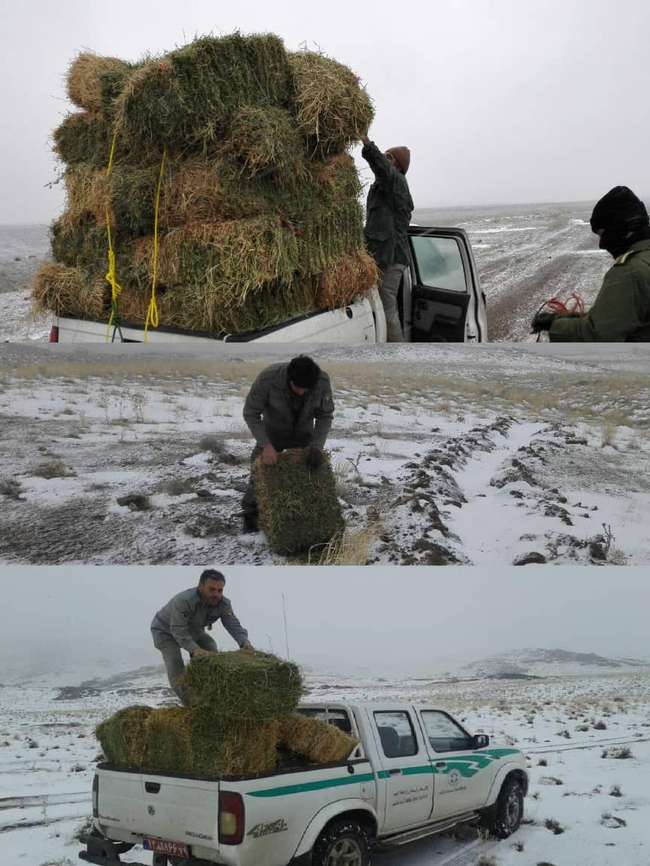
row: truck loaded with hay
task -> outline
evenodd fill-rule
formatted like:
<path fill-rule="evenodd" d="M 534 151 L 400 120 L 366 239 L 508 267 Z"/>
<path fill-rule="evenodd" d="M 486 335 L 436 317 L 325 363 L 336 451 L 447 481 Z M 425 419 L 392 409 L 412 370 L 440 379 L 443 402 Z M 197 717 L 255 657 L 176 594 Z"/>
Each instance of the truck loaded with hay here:
<path fill-rule="evenodd" d="M 212 863 L 228 866 L 369 866 L 373 849 L 395 847 L 469 823 L 484 826 L 501 839 L 511 835 L 521 822 L 528 783 L 524 756 L 514 748 L 490 747 L 488 736 L 472 736 L 443 710 L 406 704 L 297 703 L 303 685 L 295 665 L 256 653 L 242 668 L 233 652 L 230 660 L 200 658 L 188 668 L 189 707 L 154 709 L 138 706 L 121 711 L 97 729 L 107 761 L 98 765 L 93 785 L 93 829 L 84 839 L 80 859 L 101 866 L 118 866 L 125 852 L 133 864 L 136 845 L 154 853 L 154 866 L 199 866 Z"/>
<path fill-rule="evenodd" d="M 68 96 L 79 110 L 68 115 L 54 133 L 54 146 L 63 168 L 67 207 L 51 228 L 52 259 L 36 275 L 33 294 L 35 309 L 54 314 L 53 341 L 116 339 L 133 341 L 236 340 L 384 342 L 386 338 L 385 314 L 376 288 L 378 271 L 364 247 L 360 179 L 349 149 L 367 133 L 374 114 L 370 98 L 351 69 L 316 52 L 288 52 L 280 38 L 270 34 L 246 36 L 236 33 L 222 37 L 203 37 L 165 55 L 132 63 L 82 52 L 68 72 Z M 485 308 L 468 239 L 463 231 L 411 228 L 412 265 L 405 270 L 400 303 L 407 340 L 486 340 Z"/>

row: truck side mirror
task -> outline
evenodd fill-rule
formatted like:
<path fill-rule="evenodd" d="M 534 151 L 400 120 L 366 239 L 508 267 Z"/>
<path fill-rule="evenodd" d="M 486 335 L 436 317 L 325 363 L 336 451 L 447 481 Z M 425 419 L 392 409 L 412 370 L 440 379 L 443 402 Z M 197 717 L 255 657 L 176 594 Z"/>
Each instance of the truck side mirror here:
<path fill-rule="evenodd" d="M 475 749 L 480 749 L 485 748 L 489 746 L 490 740 L 489 736 L 482 734 L 473 736 L 473 742 L 472 747 Z"/>

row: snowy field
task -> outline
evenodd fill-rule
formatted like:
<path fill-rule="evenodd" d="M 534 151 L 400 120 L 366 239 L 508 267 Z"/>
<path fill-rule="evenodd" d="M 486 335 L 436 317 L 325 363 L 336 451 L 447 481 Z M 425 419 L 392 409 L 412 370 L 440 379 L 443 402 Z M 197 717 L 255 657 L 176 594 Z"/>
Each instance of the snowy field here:
<path fill-rule="evenodd" d="M 521 348 L 427 346 L 374 350 L 322 347 L 311 352 L 332 376 L 337 414 L 328 443 L 347 527 L 342 546 L 329 554 L 329 564 L 504 564 L 553 563 L 641 565 L 650 562 L 650 379 L 650 355 L 644 347 L 570 347 L 560 351 L 548 345 Z M 191 352 L 99 346 L 72 348 L 12 344 L 0 352 L 0 415 L 4 432 L 0 446 L 0 561 L 19 563 L 195 563 L 217 557 L 224 564 L 282 564 L 284 560 L 272 554 L 263 535 L 242 535 L 239 503 L 247 480 L 252 440 L 241 416 L 244 398 L 255 375 L 270 361 L 291 357 L 283 347 L 208 356 Z M 322 551 L 311 551 L 309 563 L 322 562 Z"/>
<path fill-rule="evenodd" d="M 421 209 L 415 211 L 413 220 L 420 225 L 462 227 L 468 232 L 476 260 L 481 286 L 487 297 L 490 340 L 523 342 L 529 335 L 529 323 L 543 301 L 556 295 L 564 299 L 576 290 L 590 306 L 602 283 L 603 276 L 612 263 L 611 257 L 599 250 L 588 221 L 594 203 L 559 204 L 525 205 L 446 209 Z M 34 316 L 31 312 L 31 284 L 37 265 L 48 256 L 47 226 L 0 226 L 0 316 L 2 341 L 31 340 L 42 341 L 47 339 L 50 327 L 49 316 Z"/>
<path fill-rule="evenodd" d="M 527 755 L 531 784 L 522 828 L 508 840 L 497 842 L 474 837 L 425 840 L 395 852 L 373 856 L 373 866 L 559 866 L 646 866 L 650 860 L 650 795 L 646 784 L 650 768 L 650 670 L 628 666 L 599 669 L 568 664 L 552 667 L 532 666 L 539 680 L 494 680 L 459 671 L 455 682 L 436 676 L 414 680 L 392 677 L 308 673 L 309 701 L 421 701 L 452 711 L 472 733 L 488 733 L 495 743 L 515 745 Z M 93 733 L 94 726 L 110 713 L 131 704 L 161 705 L 171 700 L 161 670 L 151 668 L 82 682 L 78 674 L 62 673 L 13 682 L 9 675 L 0 691 L 0 832 L 3 866 L 73 866 L 80 846 L 76 837 L 88 820 L 93 771 L 99 748 Z M 146 853 L 136 850 L 123 859 L 148 863 Z"/>

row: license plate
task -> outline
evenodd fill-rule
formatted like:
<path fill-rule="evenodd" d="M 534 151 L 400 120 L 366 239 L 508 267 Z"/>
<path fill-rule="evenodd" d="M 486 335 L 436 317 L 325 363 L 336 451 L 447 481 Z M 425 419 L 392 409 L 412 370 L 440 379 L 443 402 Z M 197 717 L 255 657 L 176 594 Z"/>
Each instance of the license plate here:
<path fill-rule="evenodd" d="M 155 853 L 169 856 L 178 857 L 182 859 L 189 859 L 190 855 L 189 848 L 186 844 L 149 837 L 146 837 L 143 841 L 144 848 Z"/>

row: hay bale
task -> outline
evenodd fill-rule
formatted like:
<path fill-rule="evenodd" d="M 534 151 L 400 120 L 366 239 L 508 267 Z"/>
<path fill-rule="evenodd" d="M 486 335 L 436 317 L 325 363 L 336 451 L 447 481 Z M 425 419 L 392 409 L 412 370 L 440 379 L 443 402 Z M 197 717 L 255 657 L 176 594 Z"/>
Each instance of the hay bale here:
<path fill-rule="evenodd" d="M 112 132 L 110 123 L 100 114 L 87 112 L 76 112 L 68 115 L 57 129 L 53 133 L 54 149 L 59 158 L 68 165 L 74 165 L 80 163 L 89 163 L 97 167 L 107 167 L 112 139 Z M 125 150 L 121 141 L 117 150 L 118 157 L 123 156 Z"/>
<path fill-rule="evenodd" d="M 115 103 L 116 124 L 121 136 L 134 147 L 160 149 L 165 145 L 174 150 L 204 152 L 223 138 L 236 111 L 243 105 L 265 105 L 289 107 L 292 96 L 292 78 L 287 55 L 282 40 L 271 34 L 245 36 L 236 33 L 223 37 L 203 37 L 158 59 L 147 61 L 131 74 Z"/>
<path fill-rule="evenodd" d="M 180 774 L 192 774 L 194 770 L 194 761 L 192 735 L 192 713 L 182 707 L 170 707 L 153 710 L 146 719 L 145 730 L 145 746 L 141 765 L 144 771 Z"/>
<path fill-rule="evenodd" d="M 295 184 L 306 175 L 305 147 L 304 141 L 296 124 L 290 113 L 286 109 L 262 106 L 242 106 L 234 115 L 229 133 L 228 146 L 240 161 L 246 174 L 252 177 L 262 172 L 277 171 L 283 182 Z"/>
<path fill-rule="evenodd" d="M 357 77 L 348 67 L 322 54 L 307 51 L 290 54 L 289 59 L 293 73 L 296 93 L 296 113 L 299 126 L 314 152 L 324 155 L 340 152 L 366 134 L 374 117 L 374 109 L 370 98 Z"/>
<path fill-rule="evenodd" d="M 119 711 L 105 721 L 98 725 L 95 732 L 107 761 L 115 766 L 127 769 L 137 769 L 142 766 L 146 743 L 147 721 L 154 710 L 145 706 L 133 706 Z"/>
<path fill-rule="evenodd" d="M 273 551 L 283 555 L 294 555 L 308 551 L 313 547 L 326 544 L 344 527 L 340 504 L 336 492 L 336 483 L 328 457 L 318 469 L 308 468 L 305 458 L 307 452 L 303 449 L 291 449 L 281 453 L 275 466 L 266 466 L 258 459 L 254 467 L 260 524 Z"/>
<path fill-rule="evenodd" d="M 70 100 L 77 106 L 90 112 L 101 113 L 110 117 L 114 101 L 124 87 L 127 78 L 133 69 L 133 65 L 112 57 L 103 57 L 90 52 L 81 52 L 72 63 L 67 74 L 67 90 Z"/>
<path fill-rule="evenodd" d="M 338 763 L 346 760 L 358 744 L 358 740 L 346 734 L 337 727 L 317 719 L 298 714 L 293 714 L 280 722 L 280 742 L 281 746 L 313 763 L 318 764 Z"/>
<path fill-rule="evenodd" d="M 265 653 L 241 650 L 201 656 L 193 659 L 184 674 L 183 687 L 189 703 L 203 711 L 221 724 L 226 720 L 230 723 L 239 722 L 259 723 L 278 719 L 292 712 L 301 698 L 303 687 L 301 673 L 296 665 Z"/>
<path fill-rule="evenodd" d="M 95 319 L 104 317 L 107 301 L 107 294 L 104 280 L 89 280 L 80 269 L 57 263 L 46 263 L 40 267 L 34 279 L 32 296 L 35 310 L 39 312 L 49 311 L 58 316 L 68 316 Z"/>
<path fill-rule="evenodd" d="M 353 252 L 343 255 L 333 262 L 321 275 L 318 281 L 317 305 L 319 309 L 333 309 L 350 304 L 357 298 L 365 296 L 378 282 L 380 274 L 374 259 L 363 249 L 359 249 Z"/>
<path fill-rule="evenodd" d="M 243 722 L 225 724 L 218 722 L 212 714 L 199 709 L 193 711 L 192 727 L 193 759 L 194 772 L 201 775 L 221 777 L 245 776 L 270 772 L 277 767 L 277 751 L 280 734 L 280 721 L 274 720 L 255 724 Z"/>

